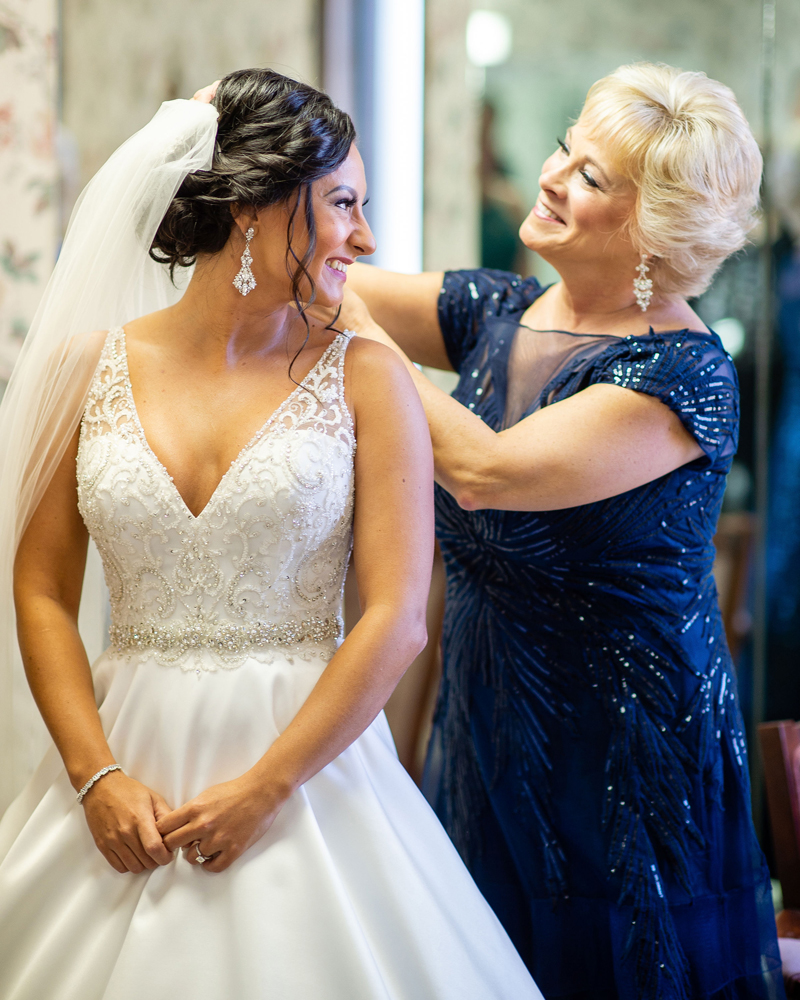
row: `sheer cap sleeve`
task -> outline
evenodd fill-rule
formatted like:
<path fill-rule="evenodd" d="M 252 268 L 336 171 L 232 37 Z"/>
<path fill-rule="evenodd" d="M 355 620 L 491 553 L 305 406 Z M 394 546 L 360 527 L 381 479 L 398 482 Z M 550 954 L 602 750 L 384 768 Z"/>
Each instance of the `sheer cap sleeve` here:
<path fill-rule="evenodd" d="M 656 397 L 675 412 L 705 453 L 704 465 L 729 466 L 737 447 L 739 420 L 739 390 L 735 366 L 717 336 L 688 331 L 653 334 L 643 338 L 628 337 L 621 341 L 619 347 L 600 358 L 588 382 L 614 384 Z"/>
<path fill-rule="evenodd" d="M 460 372 L 463 362 L 478 343 L 486 318 L 523 311 L 545 290 L 534 277 L 524 279 L 514 273 L 487 269 L 446 271 L 440 294 L 438 305 L 438 318 L 448 356 L 455 371 Z"/>

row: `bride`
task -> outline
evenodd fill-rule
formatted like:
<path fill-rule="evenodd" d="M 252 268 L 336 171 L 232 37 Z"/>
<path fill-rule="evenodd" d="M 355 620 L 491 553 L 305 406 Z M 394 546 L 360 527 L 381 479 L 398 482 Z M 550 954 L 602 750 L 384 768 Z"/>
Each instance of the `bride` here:
<path fill-rule="evenodd" d="M 424 641 L 424 612 L 432 546 L 432 457 L 423 410 L 409 377 L 391 351 L 308 319 L 305 303 L 340 304 L 348 265 L 375 247 L 362 211 L 366 184 L 351 122 L 325 95 L 268 70 L 246 70 L 223 79 L 213 105 L 174 100 L 114 155 L 83 194 L 47 295 L 2 408 L 3 473 L 16 498 L 3 515 L 14 565 L 17 628 L 27 679 L 55 746 L 0 824 L 0 995 L 6 1000 L 265 1000 L 533 999 L 542 996 L 427 805 L 399 764 L 381 707 Z M 76 625 L 89 536 L 100 550 L 111 600 L 110 646 L 90 668 Z M 342 643 L 341 596 L 352 541 L 363 618 Z"/>

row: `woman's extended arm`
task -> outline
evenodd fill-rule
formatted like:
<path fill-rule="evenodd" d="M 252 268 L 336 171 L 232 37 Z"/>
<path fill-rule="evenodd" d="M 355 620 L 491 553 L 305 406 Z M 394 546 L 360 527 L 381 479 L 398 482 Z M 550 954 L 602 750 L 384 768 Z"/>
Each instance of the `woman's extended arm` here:
<path fill-rule="evenodd" d="M 98 770 L 115 762 L 104 735 L 95 700 L 91 670 L 76 626 L 89 537 L 77 508 L 75 471 L 78 436 L 76 432 L 20 543 L 15 563 L 14 586 L 20 647 L 31 690 L 66 767 L 72 786 L 77 790 Z M 156 829 L 156 818 L 170 810 L 161 796 L 116 770 L 94 785 L 83 801 L 87 821 L 99 849 L 118 872 L 139 872 L 173 860 Z"/>
<path fill-rule="evenodd" d="M 432 458 L 424 413 L 413 385 L 398 359 L 384 348 L 359 339 L 349 346 L 347 358 L 358 438 L 355 469 L 354 561 L 363 616 L 329 663 L 298 714 L 261 759 L 244 776 L 211 788 L 158 822 L 166 844 L 172 849 L 201 841 L 204 855 L 217 855 L 203 866 L 209 871 L 221 872 L 264 834 L 291 793 L 344 751 L 374 720 L 409 664 L 426 644 L 425 614 L 433 551 Z"/>
<path fill-rule="evenodd" d="M 567 508 L 606 499 L 650 482 L 701 456 L 703 451 L 675 413 L 655 397 L 614 385 L 596 384 L 541 410 L 498 434 L 467 408 L 431 384 L 376 323 L 364 322 L 358 323 L 359 334 L 393 346 L 403 360 L 416 385 L 425 408 L 433 444 L 436 480 L 466 509 L 547 510 Z"/>
<path fill-rule="evenodd" d="M 438 318 L 438 302 L 443 280 L 443 272 L 429 272 L 416 275 L 408 275 L 391 272 L 370 265 L 355 263 L 348 270 L 347 286 L 363 300 L 374 319 L 415 363 L 445 370 L 453 370 L 446 352 Z"/>

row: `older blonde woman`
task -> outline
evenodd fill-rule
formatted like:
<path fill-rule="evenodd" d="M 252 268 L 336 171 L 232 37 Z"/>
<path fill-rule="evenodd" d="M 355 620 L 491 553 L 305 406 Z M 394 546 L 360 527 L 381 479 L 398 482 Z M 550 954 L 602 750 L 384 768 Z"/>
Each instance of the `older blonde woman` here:
<path fill-rule="evenodd" d="M 712 539 L 738 431 L 737 377 L 729 356 L 685 300 L 706 288 L 720 262 L 743 245 L 757 207 L 762 158 L 731 90 L 699 73 L 641 64 L 623 67 L 593 86 L 579 119 L 542 167 L 539 198 L 519 231 L 522 241 L 556 267 L 562 280 L 544 290 L 534 279 L 484 270 L 404 277 L 357 265 L 348 279 L 374 318 L 352 297 L 345 320 L 366 336 L 387 341 L 412 361 L 457 371 L 462 379 L 450 399 L 408 364 L 425 406 L 435 450 L 438 534 L 448 574 L 443 680 L 426 776 L 429 797 L 547 997 L 640 1000 L 782 996 L 768 876 L 750 821 L 746 750 L 735 684 L 712 577 Z"/>

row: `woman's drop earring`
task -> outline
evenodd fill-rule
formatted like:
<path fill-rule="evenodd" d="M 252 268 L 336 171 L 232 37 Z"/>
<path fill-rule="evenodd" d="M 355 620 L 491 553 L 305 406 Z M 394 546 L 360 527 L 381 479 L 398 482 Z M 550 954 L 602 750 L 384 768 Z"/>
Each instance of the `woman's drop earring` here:
<path fill-rule="evenodd" d="M 241 268 L 233 280 L 233 284 L 240 293 L 245 296 L 256 287 L 256 282 L 252 272 L 251 266 L 253 259 L 249 249 L 251 241 L 254 235 L 254 227 L 249 227 L 245 235 L 246 241 L 246 245 L 241 258 Z"/>
<path fill-rule="evenodd" d="M 647 264 L 647 254 L 641 253 L 640 262 L 636 269 L 638 275 L 633 281 L 634 296 L 643 313 L 647 310 L 652 296 L 652 290 L 653 284 L 652 280 L 646 277 L 649 271 Z"/>

